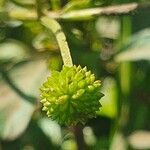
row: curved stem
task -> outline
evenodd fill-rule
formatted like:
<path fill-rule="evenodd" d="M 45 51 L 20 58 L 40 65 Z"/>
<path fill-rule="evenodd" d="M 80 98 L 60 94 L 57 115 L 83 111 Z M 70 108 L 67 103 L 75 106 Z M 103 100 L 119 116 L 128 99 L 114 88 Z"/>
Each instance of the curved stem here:
<path fill-rule="evenodd" d="M 66 40 L 66 37 L 61 28 L 61 27 L 57 21 L 48 17 L 42 17 L 41 20 L 42 24 L 47 28 L 51 30 L 55 36 L 57 41 L 60 48 L 62 58 L 65 66 L 69 66 L 69 67 L 73 66 L 72 60 L 68 44 Z"/>

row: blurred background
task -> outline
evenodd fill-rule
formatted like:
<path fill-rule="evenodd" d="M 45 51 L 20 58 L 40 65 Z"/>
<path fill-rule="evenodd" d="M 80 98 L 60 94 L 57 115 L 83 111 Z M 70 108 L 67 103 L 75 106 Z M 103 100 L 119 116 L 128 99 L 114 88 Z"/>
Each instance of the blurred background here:
<path fill-rule="evenodd" d="M 0 0 L 0 150 L 82 150 L 146 150 L 150 149 L 150 0 Z M 58 20 L 67 38 L 74 64 L 84 66 L 93 71 L 98 79 L 102 80 L 102 91 L 105 95 L 101 100 L 102 107 L 97 113 L 98 117 L 88 121 L 84 126 L 75 131 L 65 126 L 61 126 L 54 121 L 51 121 L 41 110 L 41 105 L 39 101 L 40 86 L 50 73 L 51 69 L 60 71 L 63 63 L 57 43 L 54 35 L 41 25 L 40 18 L 45 15 Z"/>

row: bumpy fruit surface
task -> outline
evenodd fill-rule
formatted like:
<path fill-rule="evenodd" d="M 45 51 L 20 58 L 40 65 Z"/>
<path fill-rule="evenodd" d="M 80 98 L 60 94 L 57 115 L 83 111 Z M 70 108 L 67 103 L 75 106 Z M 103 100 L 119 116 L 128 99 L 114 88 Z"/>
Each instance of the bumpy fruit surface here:
<path fill-rule="evenodd" d="M 43 103 L 43 110 L 47 112 L 48 118 L 49 116 L 52 120 L 56 120 L 59 123 L 65 125 L 74 125 L 80 122 L 85 123 L 86 122 L 88 118 L 92 118 L 96 116 L 96 111 L 98 111 L 101 105 L 99 101 L 100 99 L 103 95 L 100 91 L 100 87 L 101 85 L 99 80 L 95 81 L 95 77 L 94 74 L 91 74 L 91 71 L 87 71 L 86 67 L 82 68 L 80 66 L 76 67 L 76 66 L 69 67 L 63 66 L 63 68 L 61 72 L 53 71 L 51 72 L 51 76 L 47 78 L 47 81 L 42 85 L 41 90 L 41 103 Z"/>

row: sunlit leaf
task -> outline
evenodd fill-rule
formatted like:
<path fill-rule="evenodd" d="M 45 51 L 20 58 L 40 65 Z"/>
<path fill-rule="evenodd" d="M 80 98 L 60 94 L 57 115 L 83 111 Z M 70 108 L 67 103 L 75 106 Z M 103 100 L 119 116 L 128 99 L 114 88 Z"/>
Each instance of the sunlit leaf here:
<path fill-rule="evenodd" d="M 28 102 L 27 97 L 24 97 L 20 95 L 5 82 L 0 81 L 0 136 L 2 139 L 13 140 L 15 139 L 23 133 L 27 126 L 31 118 L 36 106 Z M 41 60 L 30 62 L 29 62 L 16 67 L 12 70 L 9 73 L 9 77 L 11 78 L 11 82 L 17 86 L 24 94 L 25 95 L 35 97 L 38 101 L 39 93 L 39 88 L 41 84 L 45 79 L 47 72 L 45 61 Z"/>
<path fill-rule="evenodd" d="M 2 43 L 0 43 L 0 62 L 16 62 L 21 61 L 25 59 L 29 56 L 28 53 L 29 49 L 22 43 L 18 41 L 14 40 L 8 40 Z"/>
<path fill-rule="evenodd" d="M 45 61 L 41 60 L 37 60 L 39 61 L 32 61 L 21 65 L 13 69 L 9 72 L 10 77 L 15 84 L 16 84 L 19 89 L 25 93 L 25 94 L 35 96 L 33 97 L 38 97 L 39 95 L 39 88 L 40 86 L 46 78 L 48 72 Z"/>
<path fill-rule="evenodd" d="M 6 22 L 8 26 L 14 28 L 14 27 L 18 27 L 22 25 L 22 22 L 17 20 L 11 20 L 7 22 Z"/>
<path fill-rule="evenodd" d="M 118 19 L 116 18 L 103 17 L 99 17 L 99 18 L 96 23 L 96 28 L 101 37 L 113 39 L 117 39 L 119 35 L 120 27 L 120 23 Z"/>
<path fill-rule="evenodd" d="M 5 84 L 1 82 L 0 87 L 1 94 L 0 95 L 0 137 L 3 139 L 12 140 L 21 135 L 26 128 L 29 122 L 31 117 L 34 110 L 34 106 L 31 104 L 27 102 L 21 100 L 21 98 Z"/>
<path fill-rule="evenodd" d="M 34 5 L 35 4 L 35 0 L 12 0 L 13 3 L 14 1 L 14 3 L 26 6 L 27 4 L 27 6 L 30 5 Z"/>
<path fill-rule="evenodd" d="M 108 0 L 107 1 L 105 0 L 71 0 L 73 1 L 69 1 L 64 7 L 62 11 L 63 13 L 66 12 L 73 10 L 86 9 L 84 8 L 96 7 L 100 6 L 106 3 L 108 3 Z"/>
<path fill-rule="evenodd" d="M 131 37 L 128 42 L 124 45 L 123 46 L 121 50 L 123 51 L 121 52 L 120 53 L 116 55 L 115 60 L 115 61 L 119 62 L 128 61 L 133 61 L 146 60 L 150 60 L 150 29 L 146 29 L 144 30 L 143 30 L 136 34 Z"/>
<path fill-rule="evenodd" d="M 16 20 L 14 19 L 19 20 L 24 20 L 22 21 L 27 20 L 32 20 L 32 21 L 37 19 L 37 14 L 35 10 L 35 8 L 30 8 L 24 7 L 13 5 L 9 5 L 8 8 L 8 14 L 11 19 Z"/>
<path fill-rule="evenodd" d="M 122 133 L 119 133 L 119 132 L 115 134 L 112 140 L 112 142 L 110 146 L 110 150 L 127 150 L 127 145 L 126 140 Z"/>
<path fill-rule="evenodd" d="M 138 130 L 134 132 L 128 137 L 129 144 L 135 149 L 138 149 L 143 150 L 150 149 L 150 131 L 145 131 L 147 130 L 143 131 L 145 130 L 141 131 L 143 130 Z"/>
<path fill-rule="evenodd" d="M 55 122 L 49 119 L 45 118 L 41 119 L 40 119 L 38 123 L 40 127 L 43 131 L 45 134 L 46 135 L 47 135 L 54 144 L 60 145 L 62 141 L 61 129 L 59 125 Z"/>
<path fill-rule="evenodd" d="M 77 144 L 75 140 L 71 139 L 64 141 L 62 145 L 61 144 L 61 149 L 64 150 L 71 150 L 69 149 L 73 150 L 77 150 L 78 148 L 77 149 Z"/>
<path fill-rule="evenodd" d="M 87 126 L 83 129 L 83 133 L 84 139 L 87 145 L 91 146 L 96 144 L 96 136 L 95 136 L 92 128 L 88 126 Z"/>
<path fill-rule="evenodd" d="M 75 10 L 89 7 L 92 1 L 90 0 L 78 0 L 74 1 L 71 1 L 66 4 L 62 11 L 63 13 L 66 12 L 70 11 L 71 10 Z"/>
<path fill-rule="evenodd" d="M 56 41 L 53 35 L 48 34 L 44 33 L 42 33 L 38 34 L 34 39 L 33 42 L 33 46 L 39 51 L 47 50 L 56 51 L 58 48 Z"/>
<path fill-rule="evenodd" d="M 117 114 L 117 87 L 115 82 L 116 81 L 111 78 L 106 78 L 103 82 L 102 94 L 103 92 L 105 96 L 103 97 L 102 98 L 100 101 L 102 105 L 102 106 L 99 112 L 97 113 L 103 116 L 106 116 L 110 118 L 115 118 Z"/>

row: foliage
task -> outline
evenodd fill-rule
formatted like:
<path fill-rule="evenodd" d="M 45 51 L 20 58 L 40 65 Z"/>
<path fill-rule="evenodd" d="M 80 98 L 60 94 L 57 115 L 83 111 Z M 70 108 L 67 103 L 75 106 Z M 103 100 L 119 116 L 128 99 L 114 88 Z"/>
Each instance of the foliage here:
<path fill-rule="evenodd" d="M 108 149 L 112 150 L 141 149 L 145 150 L 150 148 L 149 142 L 150 132 L 149 119 L 150 113 L 149 109 L 150 105 L 150 65 L 149 61 L 150 39 L 150 22 L 149 18 L 150 14 L 150 5 L 148 0 L 120 1 L 122 0 L 25 0 L 0 0 L 0 149 L 5 150 L 26 150 L 33 149 L 37 150 L 58 149 L 67 150 L 88 149 L 93 150 Z M 100 100 L 102 107 L 98 104 L 96 108 L 97 118 L 90 118 L 84 126 L 77 125 L 69 128 L 54 121 L 46 117 L 42 111 L 42 106 L 40 102 L 39 89 L 43 82 L 47 83 L 46 77 L 57 70 L 57 75 L 55 80 L 59 82 L 59 75 L 63 72 L 62 67 L 64 59 L 62 61 L 60 50 L 65 50 L 63 54 L 68 50 L 69 46 L 73 62 L 76 66 L 81 65 L 81 69 L 85 66 L 94 73 L 96 78 L 102 82 L 101 91 L 105 96 Z M 92 100 L 86 99 L 85 102 L 88 103 L 88 112 L 92 112 L 93 104 Z M 67 66 L 73 65 L 69 56 L 68 59 Z M 76 104 L 80 106 L 86 106 L 80 101 Z M 81 114 L 75 117 L 82 120 Z M 95 99 L 90 95 L 91 99 L 98 100 L 101 96 Z M 90 114 L 83 115 L 88 118 Z M 65 81 L 63 76 L 60 80 Z M 63 116 L 63 112 L 61 112 L 60 116 Z M 51 83 L 50 87 L 54 86 Z M 88 88 L 88 83 L 85 88 Z M 61 88 L 66 91 L 64 87 Z"/>

